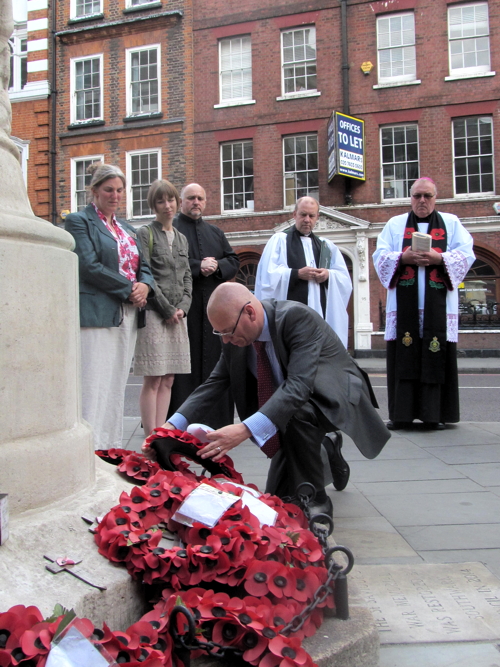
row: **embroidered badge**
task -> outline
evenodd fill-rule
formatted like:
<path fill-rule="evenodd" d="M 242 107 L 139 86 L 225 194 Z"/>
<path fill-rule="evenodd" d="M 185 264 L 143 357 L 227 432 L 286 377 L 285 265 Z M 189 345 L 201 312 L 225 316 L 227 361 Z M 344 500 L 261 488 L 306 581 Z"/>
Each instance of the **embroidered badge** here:
<path fill-rule="evenodd" d="M 432 352 L 439 352 L 440 350 L 440 344 L 437 338 L 438 337 L 433 337 L 433 340 L 430 342 L 429 349 Z"/>
<path fill-rule="evenodd" d="M 413 340 L 409 332 L 406 332 L 402 339 L 402 343 L 407 347 L 409 347 L 413 342 Z"/>

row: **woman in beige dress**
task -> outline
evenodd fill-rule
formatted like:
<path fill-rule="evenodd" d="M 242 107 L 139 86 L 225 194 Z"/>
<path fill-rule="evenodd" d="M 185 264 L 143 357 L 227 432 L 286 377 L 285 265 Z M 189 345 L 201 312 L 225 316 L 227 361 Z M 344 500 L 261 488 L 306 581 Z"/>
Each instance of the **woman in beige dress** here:
<path fill-rule="evenodd" d="M 139 229 L 138 235 L 155 280 L 154 294 L 148 301 L 146 308 L 146 327 L 139 330 L 135 352 L 134 375 L 144 375 L 140 398 L 140 409 L 143 428 L 146 434 L 165 423 L 175 374 L 191 373 L 189 342 L 185 317 L 191 304 L 192 279 L 188 256 L 188 241 L 172 224 L 180 203 L 178 192 L 172 184 L 165 180 L 157 180 L 151 186 L 148 193 L 148 204 L 157 216 L 155 220 Z"/>

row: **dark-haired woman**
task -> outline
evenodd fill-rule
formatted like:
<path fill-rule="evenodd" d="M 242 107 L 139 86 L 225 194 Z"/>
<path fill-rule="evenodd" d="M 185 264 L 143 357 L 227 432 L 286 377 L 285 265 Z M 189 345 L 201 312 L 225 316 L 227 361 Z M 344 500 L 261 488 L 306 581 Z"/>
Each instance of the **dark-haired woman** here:
<path fill-rule="evenodd" d="M 170 402 L 172 385 L 176 374 L 185 374 L 191 372 L 189 342 L 185 317 L 191 304 L 192 279 L 188 256 L 188 243 L 186 237 L 173 227 L 172 223 L 180 202 L 176 188 L 169 181 L 157 180 L 151 186 L 148 193 L 148 204 L 157 217 L 153 222 L 140 228 L 138 233 L 155 280 L 154 294 L 147 302 L 146 328 L 139 330 L 135 353 L 134 374 L 144 376 L 140 399 L 140 408 L 143 427 L 146 434 L 164 424 Z"/>

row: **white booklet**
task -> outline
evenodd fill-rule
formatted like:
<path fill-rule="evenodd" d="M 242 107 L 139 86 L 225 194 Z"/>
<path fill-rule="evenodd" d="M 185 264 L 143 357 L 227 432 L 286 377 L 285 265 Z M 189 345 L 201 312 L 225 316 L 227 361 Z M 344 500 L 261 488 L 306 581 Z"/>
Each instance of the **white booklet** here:
<path fill-rule="evenodd" d="M 427 252 L 431 250 L 431 245 L 432 239 L 431 235 L 425 233 L 417 232 L 412 232 L 412 251 L 417 252 Z"/>

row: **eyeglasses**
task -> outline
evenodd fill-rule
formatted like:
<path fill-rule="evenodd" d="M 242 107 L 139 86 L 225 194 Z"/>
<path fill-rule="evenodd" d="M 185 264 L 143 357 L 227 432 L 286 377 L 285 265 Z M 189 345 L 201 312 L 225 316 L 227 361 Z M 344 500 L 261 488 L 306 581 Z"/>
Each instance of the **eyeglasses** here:
<path fill-rule="evenodd" d="M 235 325 L 232 331 L 230 332 L 219 332 L 214 329 L 213 330 L 213 334 L 221 337 L 223 336 L 227 336 L 232 337 L 234 334 L 239 323 L 241 317 L 247 305 L 248 305 L 252 302 L 248 301 L 250 302 L 245 303 L 241 309 Z"/>
<path fill-rule="evenodd" d="M 429 200 L 437 196 L 434 194 L 426 193 L 424 194 L 412 194 L 411 197 L 418 200 L 422 198 L 424 198 L 427 200 Z"/>

